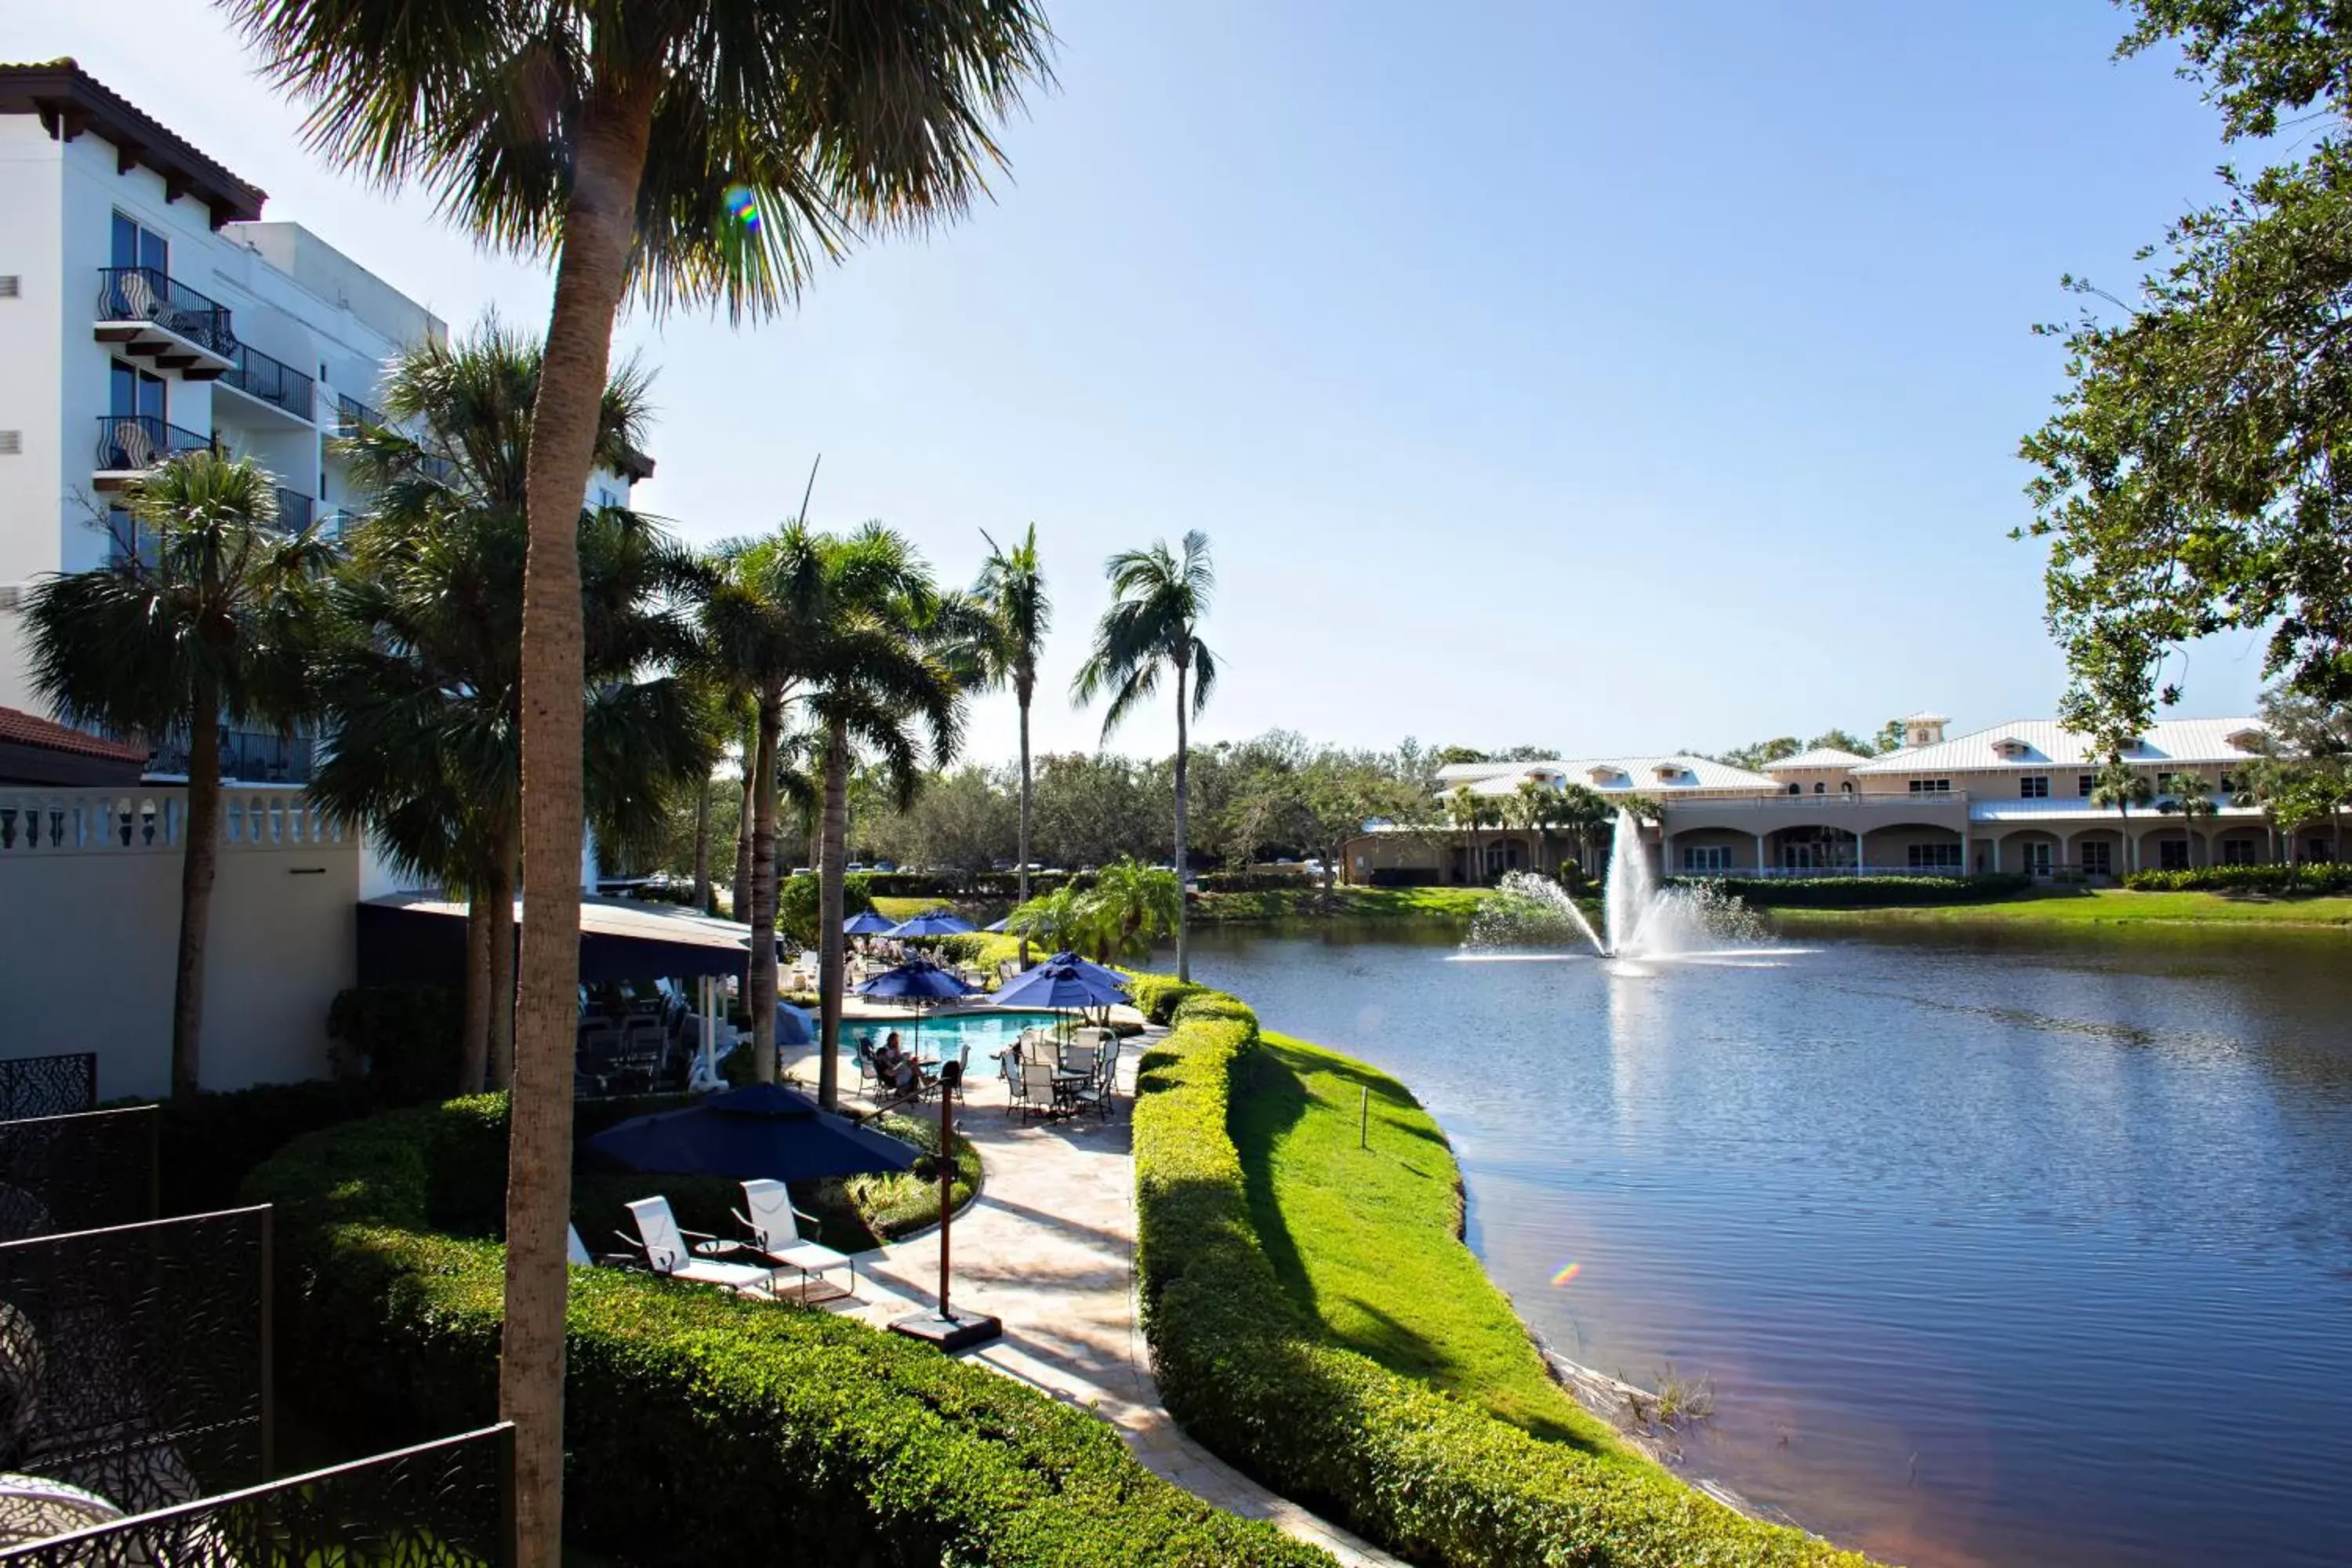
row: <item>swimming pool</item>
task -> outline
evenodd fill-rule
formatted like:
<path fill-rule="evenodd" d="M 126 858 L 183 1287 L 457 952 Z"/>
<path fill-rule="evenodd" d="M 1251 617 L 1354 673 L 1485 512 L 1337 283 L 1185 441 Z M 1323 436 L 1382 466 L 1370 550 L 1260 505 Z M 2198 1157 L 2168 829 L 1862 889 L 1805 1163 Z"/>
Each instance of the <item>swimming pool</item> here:
<path fill-rule="evenodd" d="M 1013 1044 L 1024 1028 L 1052 1028 L 1065 1021 L 1064 1016 L 1043 1010 L 992 1009 L 917 1017 L 845 1020 L 844 1026 L 845 1053 L 869 1032 L 877 1045 L 896 1030 L 903 1045 L 918 1047 L 918 1055 L 938 1058 L 954 1053 L 968 1044 L 974 1072 L 989 1065 L 996 1055 Z"/>

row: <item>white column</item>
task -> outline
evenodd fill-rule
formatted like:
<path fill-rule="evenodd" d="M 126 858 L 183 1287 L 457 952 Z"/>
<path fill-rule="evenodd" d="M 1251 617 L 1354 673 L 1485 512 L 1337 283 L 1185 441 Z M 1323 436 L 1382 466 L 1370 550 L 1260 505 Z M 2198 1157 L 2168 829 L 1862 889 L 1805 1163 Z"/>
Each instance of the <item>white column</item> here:
<path fill-rule="evenodd" d="M 702 1061 L 701 1078 L 706 1082 L 715 1079 L 716 979 L 707 975 L 700 978 Z"/>
<path fill-rule="evenodd" d="M 1661 857 L 1660 861 L 1660 877 L 1662 881 L 1674 874 L 1671 860 L 1671 833 L 1664 828 L 1662 822 L 1660 832 Z"/>
<path fill-rule="evenodd" d="M 1765 833 L 1759 832 L 1755 835 L 1756 851 L 1756 865 L 1759 876 L 1766 870 L 1767 837 Z"/>
<path fill-rule="evenodd" d="M 1855 875 L 1863 875 L 1866 869 L 1866 831 L 1858 827 L 1854 831 L 1856 846 Z"/>
<path fill-rule="evenodd" d="M 1971 871 L 1970 855 L 1971 846 L 1970 834 L 1965 824 L 1960 829 L 1961 869 L 1963 876 L 1968 874 Z"/>

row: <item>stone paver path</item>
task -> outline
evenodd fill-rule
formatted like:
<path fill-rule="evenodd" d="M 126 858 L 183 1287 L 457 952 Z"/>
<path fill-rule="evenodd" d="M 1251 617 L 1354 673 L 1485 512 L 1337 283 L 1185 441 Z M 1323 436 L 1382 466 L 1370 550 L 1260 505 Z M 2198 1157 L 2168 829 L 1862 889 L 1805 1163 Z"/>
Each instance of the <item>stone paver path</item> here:
<path fill-rule="evenodd" d="M 1351 1564 L 1393 1564 L 1401 1562 L 1265 1488 L 1185 1436 L 1160 1404 L 1135 1309 L 1133 1173 L 1128 1114 L 1139 1042 L 1130 1039 L 1123 1055 L 1118 1111 L 1108 1123 L 1089 1116 L 1064 1122 L 1027 1122 L 1008 1115 L 1003 1083 L 976 1063 L 968 1103 L 958 1106 L 958 1131 L 978 1146 L 984 1167 L 982 1194 L 953 1223 L 950 1306 L 994 1314 L 1003 1323 L 1003 1338 L 965 1355 L 1093 1412 L 1117 1428 L 1146 1467 L 1219 1508 L 1271 1523 Z M 939 1237 L 928 1231 L 858 1256 L 861 1300 L 838 1305 L 877 1325 L 936 1302 Z"/>

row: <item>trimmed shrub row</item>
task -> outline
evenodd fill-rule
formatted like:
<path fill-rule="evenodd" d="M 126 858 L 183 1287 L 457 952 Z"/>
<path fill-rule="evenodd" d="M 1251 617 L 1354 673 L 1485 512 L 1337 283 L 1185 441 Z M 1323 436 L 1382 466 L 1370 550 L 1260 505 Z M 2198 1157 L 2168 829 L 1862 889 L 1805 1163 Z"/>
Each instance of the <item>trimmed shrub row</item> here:
<path fill-rule="evenodd" d="M 819 1310 L 754 1302 L 641 1274 L 602 1268 L 575 1273 L 571 1294 L 567 1400 L 567 1539 L 634 1564 L 769 1562 L 1025 1565 L 1256 1563 L 1288 1568 L 1330 1561 L 1269 1527 L 1220 1513 L 1143 1469 L 1108 1425 L 1011 1380 Z M 279 1205 L 282 1387 L 323 1394 L 377 1447 L 492 1419 L 504 1260 L 499 1242 L 449 1233 L 494 1207 L 505 1176 L 506 1101 L 488 1097 L 390 1112 L 299 1139 L 250 1177 L 246 1197 Z"/>
<path fill-rule="evenodd" d="M 1982 901 L 2012 897 L 2032 889 L 2032 879 L 2021 874 L 2002 873 L 1969 876 L 1867 876 L 1779 879 L 1727 877 L 1673 879 L 1674 885 L 1716 887 L 1754 907 L 1843 908 L 1894 906 Z"/>
<path fill-rule="evenodd" d="M 2319 894 L 2352 893 L 2352 864 L 2319 862 L 2293 866 L 2273 865 L 2224 865 L 2178 870 L 2141 870 L 2128 874 L 2123 880 L 2127 889 L 2147 891 L 2210 890 L 2222 892 Z"/>
<path fill-rule="evenodd" d="M 1240 1159 L 1226 1130 L 1234 1064 L 1257 1047 L 1256 1018 L 1236 997 L 1198 991 L 1175 1007 L 1176 1030 L 1145 1058 L 1134 1123 L 1139 1211 L 1139 1266 L 1146 1328 L 1160 1388 L 1171 1410 L 1197 1439 L 1286 1495 L 1325 1512 L 1397 1554 L 1445 1568 L 1494 1568 L 1529 1563 L 1664 1568 L 1711 1563 L 1863 1565 L 1864 1561 L 1789 1529 L 1752 1522 L 1676 1480 L 1545 1441 L 1326 1340 L 1279 1286 L 1251 1224 Z"/>

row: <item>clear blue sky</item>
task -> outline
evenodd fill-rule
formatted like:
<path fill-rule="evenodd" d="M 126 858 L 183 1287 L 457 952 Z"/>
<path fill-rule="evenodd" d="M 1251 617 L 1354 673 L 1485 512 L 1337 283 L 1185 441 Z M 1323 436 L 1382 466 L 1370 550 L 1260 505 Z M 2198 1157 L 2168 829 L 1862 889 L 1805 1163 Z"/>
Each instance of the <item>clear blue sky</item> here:
<path fill-rule="evenodd" d="M 1968 727 L 2052 710 L 2063 673 L 2041 626 L 2040 551 L 2006 537 L 2027 516 L 2015 447 L 2059 386 L 2059 353 L 2028 326 L 2069 313 L 2062 271 L 2126 284 L 2134 248 L 2215 184 L 2216 121 L 2164 58 L 2109 63 L 2123 18 L 2104 0 L 1469 5 L 1048 2 L 1060 37 L 1059 80 L 1004 137 L 1014 167 L 963 224 L 924 240 L 870 247 L 818 279 L 797 311 L 754 331 L 695 318 L 626 322 L 621 338 L 658 367 L 657 476 L 639 500 L 698 541 L 768 527 L 795 507 L 813 455 L 824 454 L 812 514 L 829 526 L 883 518 L 960 580 L 977 564 L 980 533 L 1038 523 L 1060 610 L 1036 722 L 1041 747 L 1091 746 L 1098 723 L 1061 699 L 1105 596 L 1099 564 L 1109 551 L 1200 526 L 1213 538 L 1223 589 L 1208 635 L 1226 671 L 1202 734 L 1236 739 L 1278 726 L 1343 742 L 1547 743 L 1571 754 L 1734 744 L 1937 707 Z M 309 154 L 215 13 L 196 0 L 0 1 L 0 38 L 16 59 L 67 54 L 271 194 L 270 216 L 300 221 L 462 327 L 487 308 L 543 323 L 546 280 L 435 225 L 423 200 L 367 191 Z M 2237 712 L 2252 700 L 2261 651 L 2238 637 L 2197 651 L 2187 712 Z M 1010 703 L 992 700 L 975 715 L 971 753 L 992 761 L 1012 752 Z M 1158 752 L 1173 735 L 1164 710 L 1130 720 L 1117 744 Z"/>

